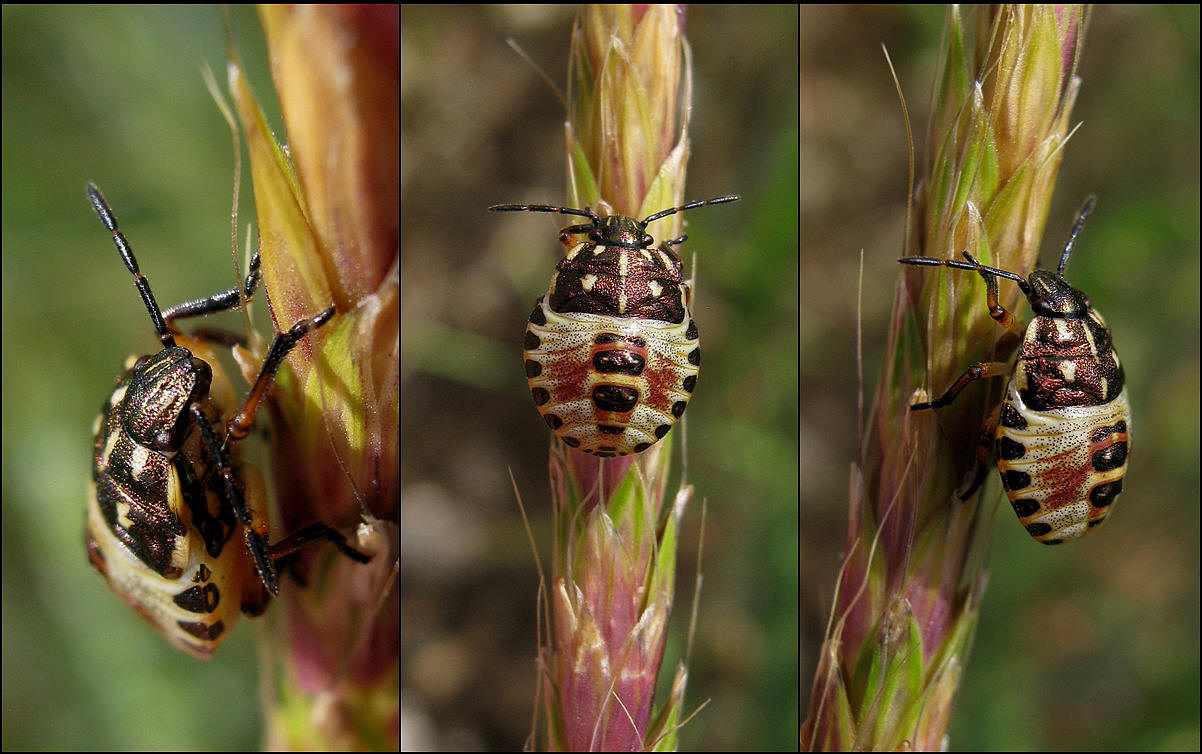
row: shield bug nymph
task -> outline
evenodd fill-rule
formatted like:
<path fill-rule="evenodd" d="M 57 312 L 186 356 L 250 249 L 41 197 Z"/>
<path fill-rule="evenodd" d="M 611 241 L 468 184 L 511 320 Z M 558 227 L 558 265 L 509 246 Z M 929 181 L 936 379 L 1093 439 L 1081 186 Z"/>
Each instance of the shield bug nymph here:
<path fill-rule="evenodd" d="M 602 217 L 590 210 L 544 205 L 493 205 L 490 211 L 538 211 L 585 217 L 590 221 L 562 228 L 559 239 L 570 250 L 557 266 L 546 294 L 537 301 L 527 323 L 523 356 L 528 385 L 538 411 L 552 432 L 571 448 L 603 458 L 641 453 L 664 437 L 682 415 L 695 388 L 701 357 L 697 327 L 691 314 L 691 294 L 676 247 L 687 239 L 684 235 L 658 244 L 646 231 L 649 223 L 688 209 L 739 200 L 738 196 L 728 195 L 658 211 L 642 219 L 618 215 Z"/>
<path fill-rule="evenodd" d="M 1085 535 L 1106 518 L 1122 488 L 1129 454 L 1130 414 L 1124 374 L 1107 325 L 1086 294 L 1070 285 L 1063 277 L 1075 240 L 1095 202 L 1092 196 L 1083 203 L 1054 272 L 1036 269 L 1027 277 L 983 265 L 964 251 L 965 261 L 919 257 L 901 258 L 899 263 L 974 271 L 984 278 L 990 317 L 1022 338 L 1014 366 L 999 362 L 972 363 L 939 399 L 911 405 L 912 411 L 948 406 L 968 383 L 983 378 L 1010 375 L 1004 398 L 985 424 L 978 464 L 984 469 L 984 457 L 992 447 L 1006 496 L 1027 532 L 1040 543 L 1056 544 Z M 1024 330 L 998 300 L 998 277 L 1014 281 L 1030 303 L 1034 316 Z M 963 498 L 971 494 L 983 477 L 982 473 Z"/>
<path fill-rule="evenodd" d="M 240 406 L 233 398 L 233 389 L 209 346 L 236 342 L 237 337 L 205 330 L 186 337 L 172 327 L 174 320 L 238 308 L 252 295 L 260 280 L 259 255 L 253 254 L 243 286 L 161 310 L 109 206 L 97 188 L 89 182 L 87 196 L 132 276 L 163 348 L 159 352 L 129 359 L 94 424 L 93 470 L 84 532 L 89 558 L 113 590 L 178 647 L 200 658 L 214 653 L 240 612 L 258 616 L 279 589 L 276 562 L 308 543 L 325 539 L 354 561 L 367 562 L 369 557 L 347 545 L 345 536 L 322 523 L 313 523 L 275 542 L 270 542 L 267 499 L 259 472 L 241 458 L 239 442 L 246 437 L 286 355 L 302 339 L 334 317 L 333 306 L 274 335 L 254 381 Z"/>

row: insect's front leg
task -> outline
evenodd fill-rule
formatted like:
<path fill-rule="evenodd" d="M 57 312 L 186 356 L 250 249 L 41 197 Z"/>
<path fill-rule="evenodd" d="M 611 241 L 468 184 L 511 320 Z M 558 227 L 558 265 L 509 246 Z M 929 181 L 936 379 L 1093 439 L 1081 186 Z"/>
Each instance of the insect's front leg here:
<path fill-rule="evenodd" d="M 259 251 L 255 251 L 250 262 L 249 271 L 242 288 L 234 288 L 212 295 L 179 303 L 163 311 L 162 315 L 167 325 L 171 326 L 174 320 L 205 315 L 238 308 L 245 302 L 251 299 L 261 280 L 260 259 Z"/>
<path fill-rule="evenodd" d="M 1022 336 L 1022 330 L 1013 314 L 1000 304 L 999 299 L 997 277 L 981 269 L 977 269 L 986 284 L 986 301 L 990 317 L 1008 330 Z M 966 257 L 975 262 L 966 252 Z"/>
<path fill-rule="evenodd" d="M 559 233 L 559 241 L 565 248 L 570 249 L 577 245 L 576 236 L 586 233 L 595 228 L 595 224 L 577 224 L 562 228 Z"/>

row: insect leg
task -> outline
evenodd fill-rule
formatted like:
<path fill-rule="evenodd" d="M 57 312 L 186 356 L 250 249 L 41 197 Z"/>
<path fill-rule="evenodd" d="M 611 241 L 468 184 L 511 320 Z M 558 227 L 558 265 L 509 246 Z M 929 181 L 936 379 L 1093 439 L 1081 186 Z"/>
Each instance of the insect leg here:
<path fill-rule="evenodd" d="M 168 308 L 163 313 L 163 317 L 169 325 L 175 320 L 239 308 L 244 301 L 249 301 L 261 281 L 260 260 L 258 250 L 252 255 L 249 271 L 242 289 L 235 288 L 209 296 L 183 302 Z"/>
<path fill-rule="evenodd" d="M 238 412 L 229 421 L 223 448 L 246 437 L 254 423 L 257 412 L 264 397 L 285 357 L 304 335 L 328 321 L 334 315 L 335 307 L 331 306 L 311 319 L 298 321 L 286 332 L 276 333 L 269 347 L 256 379 Z"/>
<path fill-rule="evenodd" d="M 933 401 L 916 403 L 910 406 L 910 410 L 921 410 L 949 405 L 970 382 L 986 378 L 1009 375 L 1009 365 L 1003 362 L 975 362 L 968 367 L 943 395 Z"/>
<path fill-rule="evenodd" d="M 370 563 L 371 557 L 347 545 L 345 536 L 336 530 L 321 523 L 313 523 L 269 546 L 268 550 L 271 557 L 277 561 L 287 555 L 314 541 L 325 540 L 330 541 L 344 556 L 361 563 Z"/>
<path fill-rule="evenodd" d="M 202 480 L 198 478 L 193 466 L 184 453 L 177 453 L 172 459 L 172 463 L 179 477 L 183 498 L 188 505 L 191 513 L 192 524 L 200 534 L 205 544 L 206 551 L 214 558 L 219 556 L 230 538 L 236 525 L 235 517 L 231 506 L 221 506 L 215 514 L 208 509 L 206 493 Z"/>
<path fill-rule="evenodd" d="M 983 483 L 988 473 L 987 456 L 993 444 L 995 431 L 1000 414 L 1001 404 L 1000 402 L 985 422 L 978 437 L 978 444 L 976 452 L 976 462 L 973 475 L 960 490 L 955 493 L 959 500 L 966 500 L 976 493 Z"/>
<path fill-rule="evenodd" d="M 1021 336 L 1022 332 L 1015 317 L 999 302 L 997 276 L 982 266 L 978 266 L 977 270 L 985 282 L 987 290 L 987 296 L 986 301 L 990 316 L 1000 325 Z M 965 252 L 965 257 L 975 264 L 976 260 Z"/>
<path fill-rule="evenodd" d="M 1025 296 L 1030 297 L 1031 291 L 1029 284 L 1019 274 L 983 265 L 974 258 L 966 251 L 962 252 L 967 262 L 954 259 L 943 259 L 928 257 L 904 257 L 899 259 L 898 263 L 915 266 L 944 266 L 954 269 L 974 271 L 978 272 L 986 282 L 987 288 L 991 286 L 991 277 L 995 276 L 1002 277 L 1015 281 Z M 992 282 L 992 297 L 990 302 L 991 316 L 998 319 L 994 314 L 993 308 L 997 302 L 997 291 L 996 278 Z"/>
<path fill-rule="evenodd" d="M 214 471 L 220 476 L 223 493 L 235 516 L 244 527 L 246 543 L 255 563 L 256 570 L 264 586 L 272 596 L 278 595 L 278 578 L 272 559 L 268 554 L 269 546 L 265 536 L 256 529 L 257 522 L 253 521 L 229 460 L 227 446 L 220 442 L 199 405 L 193 403 L 188 407 L 194 423 L 200 431 L 203 444 L 214 465 Z"/>

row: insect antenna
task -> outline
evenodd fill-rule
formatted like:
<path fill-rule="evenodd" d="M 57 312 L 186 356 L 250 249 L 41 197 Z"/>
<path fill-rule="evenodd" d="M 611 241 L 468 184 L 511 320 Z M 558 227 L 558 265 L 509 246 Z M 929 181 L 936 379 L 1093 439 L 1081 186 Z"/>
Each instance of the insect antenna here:
<path fill-rule="evenodd" d="M 1080 210 L 1076 221 L 1065 244 L 1057 269 L 1057 274 L 1062 274 L 1066 266 L 1076 238 L 1083 226 L 1085 220 L 1087 216 L 1092 210 L 1096 201 L 1096 197 L 1091 194 L 1085 200 Z"/>
<path fill-rule="evenodd" d="M 643 220 L 640 223 L 644 228 L 652 222 L 667 216 L 689 209 L 739 200 L 741 197 L 737 195 L 728 195 L 709 199 L 690 202 L 680 206 L 664 210 L 654 213 Z"/>
<path fill-rule="evenodd" d="M 86 189 L 89 200 L 101 221 L 112 235 L 113 241 L 126 267 L 134 276 L 136 286 L 150 315 L 156 331 L 164 347 L 173 347 L 177 344 L 168 329 L 162 312 L 154 298 L 148 280 L 140 271 L 131 246 L 119 229 L 115 216 L 97 187 L 92 182 L 88 182 Z"/>
<path fill-rule="evenodd" d="M 535 204 L 501 204 L 489 206 L 487 210 L 496 212 L 505 211 L 532 211 L 576 215 L 589 218 L 596 224 L 600 224 L 600 217 L 587 207 L 583 210 L 572 208 L 556 206 Z"/>

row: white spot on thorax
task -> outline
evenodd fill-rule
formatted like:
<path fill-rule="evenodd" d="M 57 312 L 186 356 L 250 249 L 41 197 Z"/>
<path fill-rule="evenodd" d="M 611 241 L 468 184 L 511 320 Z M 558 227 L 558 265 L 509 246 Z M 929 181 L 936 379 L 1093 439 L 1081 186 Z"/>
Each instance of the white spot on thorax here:
<path fill-rule="evenodd" d="M 1057 340 L 1063 342 L 1073 341 L 1075 338 L 1070 329 L 1067 320 L 1059 319 L 1054 319 Z"/>
<path fill-rule="evenodd" d="M 130 457 L 130 468 L 132 473 L 135 478 L 139 477 L 144 469 L 149 459 L 150 450 L 138 443 L 133 443 L 133 450 Z"/>

